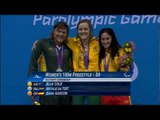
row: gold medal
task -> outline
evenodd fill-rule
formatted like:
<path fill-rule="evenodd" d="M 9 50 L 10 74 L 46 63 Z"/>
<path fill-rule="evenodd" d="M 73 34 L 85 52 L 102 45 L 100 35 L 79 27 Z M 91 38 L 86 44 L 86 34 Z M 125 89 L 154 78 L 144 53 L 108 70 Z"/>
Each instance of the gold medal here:
<path fill-rule="evenodd" d="M 56 72 L 62 72 L 62 69 L 61 68 L 57 68 Z"/>
<path fill-rule="evenodd" d="M 86 72 L 88 72 L 88 69 L 83 70 Z"/>
<path fill-rule="evenodd" d="M 35 100 L 34 105 L 42 105 L 37 101 L 36 102 Z"/>

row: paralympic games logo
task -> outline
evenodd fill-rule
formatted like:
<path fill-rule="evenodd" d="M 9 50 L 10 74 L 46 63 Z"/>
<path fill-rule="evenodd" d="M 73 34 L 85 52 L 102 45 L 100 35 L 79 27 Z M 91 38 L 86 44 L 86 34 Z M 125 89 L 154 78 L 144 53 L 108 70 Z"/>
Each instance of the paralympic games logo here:
<path fill-rule="evenodd" d="M 34 78 L 41 78 L 41 77 L 37 75 L 36 74 Z"/>

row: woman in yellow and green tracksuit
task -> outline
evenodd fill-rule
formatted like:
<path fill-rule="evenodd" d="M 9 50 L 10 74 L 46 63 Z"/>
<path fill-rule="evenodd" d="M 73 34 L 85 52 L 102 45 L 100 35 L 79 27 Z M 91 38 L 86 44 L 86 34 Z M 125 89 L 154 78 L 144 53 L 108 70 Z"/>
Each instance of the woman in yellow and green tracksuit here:
<path fill-rule="evenodd" d="M 114 31 L 110 28 L 103 28 L 99 33 L 100 52 L 100 68 L 102 72 L 112 72 L 123 71 L 127 71 L 129 70 L 129 66 L 120 66 L 119 62 L 123 55 L 124 55 L 124 51 L 123 50 L 119 44 L 116 38 Z M 101 99 L 101 104 L 104 105 L 130 105 L 131 103 L 130 96 L 102 96 Z"/>
<path fill-rule="evenodd" d="M 70 65 L 71 58 L 72 54 L 71 50 L 69 49 L 65 43 L 68 37 L 68 25 L 64 22 L 57 22 L 59 23 L 55 24 L 54 28 L 51 34 L 51 37 L 49 38 L 42 39 L 35 42 L 33 46 L 32 51 L 30 62 L 30 66 L 28 72 L 28 76 L 32 74 L 32 72 L 36 71 L 45 72 L 56 72 L 57 70 L 61 70 L 67 72 L 71 70 Z M 70 105 L 71 101 L 71 97 L 69 96 L 40 96 L 40 104 L 43 105 Z M 32 98 L 32 99 L 34 103 L 34 95 Z"/>
<path fill-rule="evenodd" d="M 68 38 L 67 44 L 70 49 L 72 50 L 73 64 L 73 70 L 76 72 L 83 72 L 87 71 L 90 72 L 95 72 L 99 71 L 99 54 L 100 50 L 99 46 L 99 42 L 96 37 L 92 37 L 92 27 L 90 21 L 85 19 L 80 21 L 77 26 L 78 36 L 74 38 Z M 100 103 L 100 96 L 73 96 L 72 99 L 72 104 L 75 105 L 83 105 L 84 103 L 85 98 L 87 98 L 88 104 L 89 105 L 99 105 Z"/>

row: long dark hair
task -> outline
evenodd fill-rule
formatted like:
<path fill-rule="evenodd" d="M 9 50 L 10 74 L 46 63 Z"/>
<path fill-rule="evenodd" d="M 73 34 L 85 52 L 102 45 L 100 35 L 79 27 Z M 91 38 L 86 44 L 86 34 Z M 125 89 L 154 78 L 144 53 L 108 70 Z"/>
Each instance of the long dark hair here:
<path fill-rule="evenodd" d="M 105 49 L 102 45 L 101 40 L 101 35 L 104 33 L 108 33 L 111 37 L 112 39 L 111 44 L 109 48 L 110 52 L 111 51 L 110 55 L 111 53 L 111 58 L 114 59 L 114 58 L 117 53 L 119 49 L 120 48 L 121 48 L 120 44 L 119 44 L 115 34 L 113 30 L 114 29 L 108 28 L 104 28 L 102 29 L 101 29 L 99 33 L 99 37 L 100 51 L 100 60 L 104 58 L 105 56 Z"/>

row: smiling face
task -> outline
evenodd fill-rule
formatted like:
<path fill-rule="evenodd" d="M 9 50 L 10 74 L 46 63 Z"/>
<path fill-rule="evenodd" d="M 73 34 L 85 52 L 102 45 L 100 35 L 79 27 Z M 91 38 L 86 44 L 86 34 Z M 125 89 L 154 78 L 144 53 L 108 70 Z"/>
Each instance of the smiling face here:
<path fill-rule="evenodd" d="M 90 29 L 88 23 L 84 22 L 85 23 L 80 23 L 78 27 L 78 36 L 79 36 L 81 40 L 88 40 L 88 39 L 90 35 Z"/>
<path fill-rule="evenodd" d="M 62 44 L 64 41 L 65 40 L 67 39 L 67 29 L 64 27 L 60 28 L 58 27 L 54 29 L 53 33 L 55 42 L 58 44 Z"/>
<path fill-rule="evenodd" d="M 111 46 L 112 39 L 111 35 L 110 35 L 106 32 L 105 32 L 101 34 L 101 41 L 102 45 L 106 50 L 110 48 L 109 47 Z"/>

